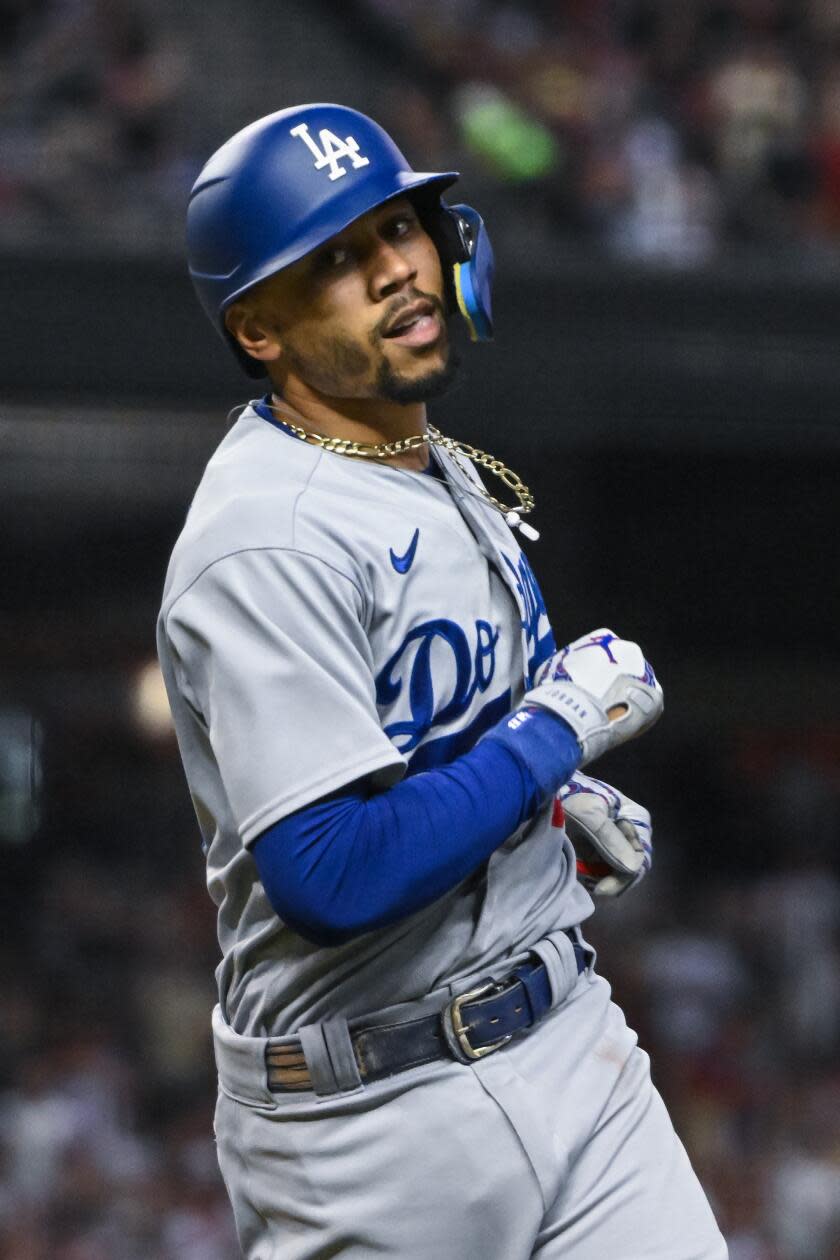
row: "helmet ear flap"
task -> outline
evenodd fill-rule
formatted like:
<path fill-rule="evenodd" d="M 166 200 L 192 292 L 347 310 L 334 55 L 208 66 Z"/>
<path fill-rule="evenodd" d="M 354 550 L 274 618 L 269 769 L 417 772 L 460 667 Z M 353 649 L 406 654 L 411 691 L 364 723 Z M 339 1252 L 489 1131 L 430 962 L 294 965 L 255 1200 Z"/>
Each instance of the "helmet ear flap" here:
<path fill-rule="evenodd" d="M 435 206 L 419 207 L 421 219 L 437 247 L 443 261 L 446 295 L 450 311 L 460 311 L 468 326 L 472 341 L 490 340 L 493 336 L 492 307 L 492 283 L 494 271 L 494 257 L 491 243 L 482 218 L 476 210 L 464 204 L 449 206 L 439 201 Z"/>
<path fill-rule="evenodd" d="M 491 340 L 493 336 L 492 307 L 492 284 L 494 272 L 494 256 L 488 233 L 479 212 L 464 204 L 459 204 L 449 208 L 449 213 L 456 218 L 459 233 L 462 237 L 467 256 L 454 264 L 453 279 L 458 307 L 469 327 L 471 339 L 475 341 Z"/>

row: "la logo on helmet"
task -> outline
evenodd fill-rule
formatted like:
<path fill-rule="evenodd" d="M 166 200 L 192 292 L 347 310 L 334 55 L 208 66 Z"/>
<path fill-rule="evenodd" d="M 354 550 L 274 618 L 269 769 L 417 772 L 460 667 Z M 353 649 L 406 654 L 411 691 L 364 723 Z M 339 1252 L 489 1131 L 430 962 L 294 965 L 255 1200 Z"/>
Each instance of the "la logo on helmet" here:
<path fill-rule="evenodd" d="M 347 168 L 339 164 L 341 159 L 349 159 L 356 169 L 369 165 L 369 159 L 360 155 L 358 142 L 351 136 L 347 136 L 343 142 L 330 130 L 326 128 L 320 130 L 319 135 L 321 150 L 310 134 L 307 123 L 302 123 L 290 130 L 290 134 L 304 141 L 315 159 L 315 170 L 321 170 L 328 166 L 330 180 L 335 180 L 347 174 Z"/>

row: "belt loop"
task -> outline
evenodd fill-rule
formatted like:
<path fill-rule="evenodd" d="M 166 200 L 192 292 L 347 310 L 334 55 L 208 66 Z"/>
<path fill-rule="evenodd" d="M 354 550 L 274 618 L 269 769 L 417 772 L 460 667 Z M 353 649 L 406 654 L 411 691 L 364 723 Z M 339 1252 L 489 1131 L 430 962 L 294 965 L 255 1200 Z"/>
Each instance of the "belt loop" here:
<path fill-rule="evenodd" d="M 362 1087 L 362 1082 L 351 1038 L 347 1020 L 343 1018 L 335 1018 L 323 1022 L 322 1027 L 327 1050 L 333 1069 L 338 1088 L 342 1092 L 348 1092 Z"/>
<path fill-rule="evenodd" d="M 336 1018 L 302 1027 L 298 1033 L 314 1091 L 318 1096 L 347 1092 L 360 1088 L 362 1084 L 346 1019 Z"/>
<path fill-rule="evenodd" d="M 531 951 L 545 963 L 548 973 L 553 1007 L 565 1001 L 576 985 L 579 977 L 576 956 L 570 935 L 565 931 L 554 932 L 531 947 Z"/>
<path fill-rule="evenodd" d="M 580 950 L 585 961 L 584 972 L 587 976 L 591 976 L 594 971 L 597 960 L 597 951 L 585 940 L 581 931 L 580 924 L 571 928 L 566 929 L 566 933 L 577 947 Z"/>

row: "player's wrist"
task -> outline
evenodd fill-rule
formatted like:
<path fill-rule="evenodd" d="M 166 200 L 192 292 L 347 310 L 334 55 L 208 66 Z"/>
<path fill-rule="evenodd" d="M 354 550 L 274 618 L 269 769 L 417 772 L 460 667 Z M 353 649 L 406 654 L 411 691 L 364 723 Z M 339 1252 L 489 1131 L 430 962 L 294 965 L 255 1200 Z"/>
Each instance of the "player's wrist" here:
<path fill-rule="evenodd" d="M 564 680 L 560 682 L 545 682 L 526 694 L 524 700 L 527 707 L 533 711 L 553 717 L 557 721 L 561 721 L 575 735 L 581 750 L 581 766 L 596 759 L 613 745 L 611 721 L 605 709 L 590 693 L 570 682 Z"/>
<path fill-rule="evenodd" d="M 489 730 L 483 738 L 493 740 L 506 748 L 533 779 L 541 795 L 546 798 L 554 794 L 571 776 L 581 762 L 582 748 L 577 736 L 571 725 L 558 715 L 544 708 L 525 704 Z"/>

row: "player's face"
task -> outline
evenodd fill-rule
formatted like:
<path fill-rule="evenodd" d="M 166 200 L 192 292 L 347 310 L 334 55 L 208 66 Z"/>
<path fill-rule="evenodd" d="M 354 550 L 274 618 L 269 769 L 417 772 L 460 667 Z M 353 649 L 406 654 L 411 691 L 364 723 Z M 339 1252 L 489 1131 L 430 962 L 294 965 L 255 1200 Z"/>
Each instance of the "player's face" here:
<path fill-rule="evenodd" d="M 264 283 L 257 299 L 264 320 L 269 321 L 277 349 L 276 362 L 281 372 L 293 375 L 320 394 L 334 398 L 385 398 L 400 402 L 422 401 L 443 391 L 454 372 L 445 315 L 442 267 L 437 251 L 408 198 L 401 198 L 374 209 L 308 256 Z"/>

